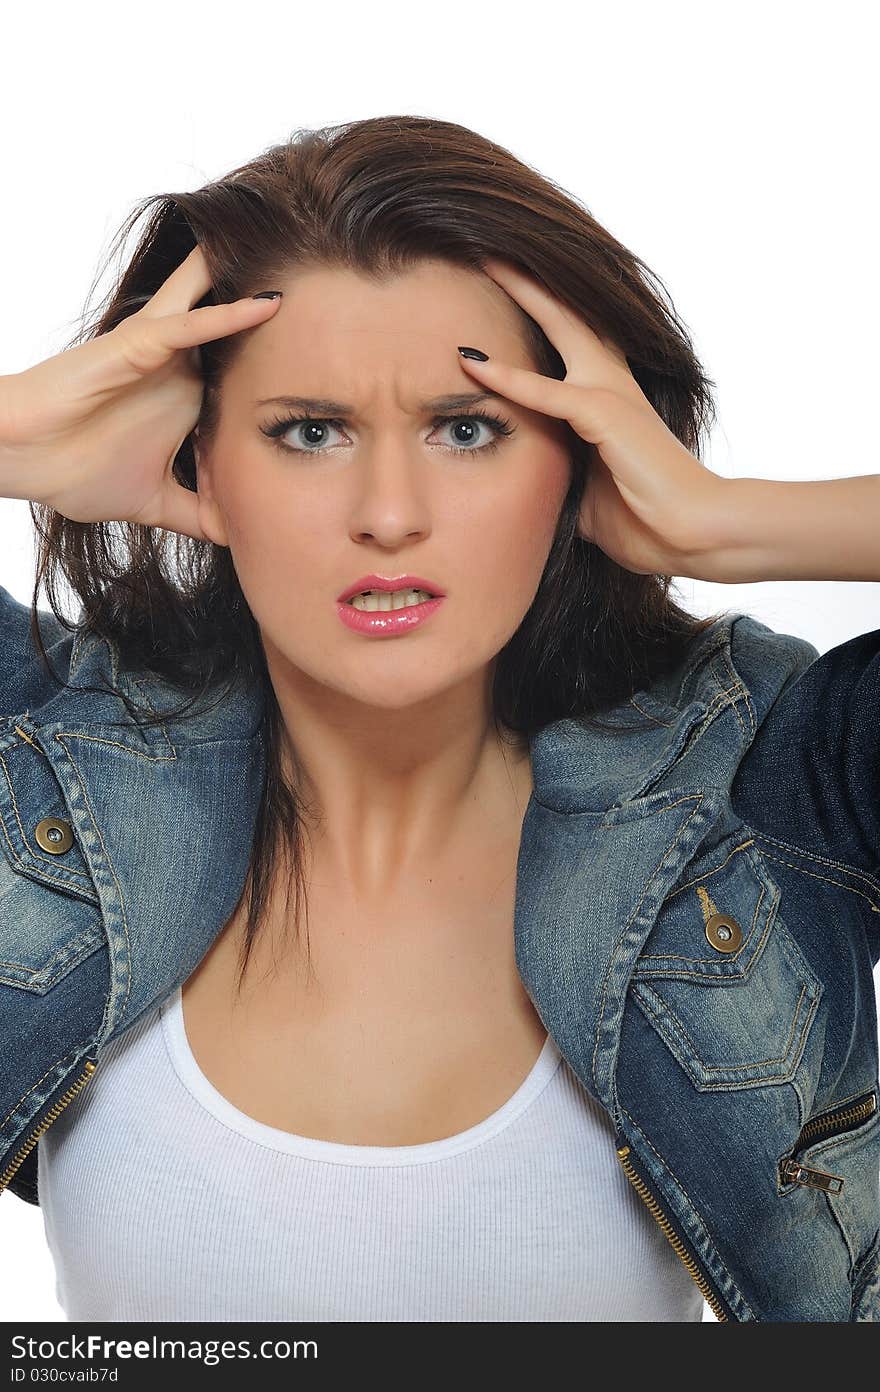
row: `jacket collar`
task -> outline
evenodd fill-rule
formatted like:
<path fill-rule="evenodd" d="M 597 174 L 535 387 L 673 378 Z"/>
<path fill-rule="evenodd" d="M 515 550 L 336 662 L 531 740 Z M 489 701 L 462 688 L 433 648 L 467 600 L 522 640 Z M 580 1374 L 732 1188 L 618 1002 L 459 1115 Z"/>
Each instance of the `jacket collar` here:
<path fill-rule="evenodd" d="M 803 665 L 803 640 L 774 633 L 752 616 L 727 611 L 690 643 L 685 659 L 671 672 L 600 715 L 603 729 L 571 717 L 554 722 L 536 734 L 531 746 L 534 794 L 543 805 L 563 813 L 607 812 L 643 797 L 680 761 L 685 750 L 696 746 L 725 711 L 740 705 L 741 748 L 748 746 L 756 727 L 792 670 Z M 715 782 L 710 761 L 699 759 L 693 771 L 698 783 Z M 682 770 L 682 783 L 694 782 L 694 776 Z M 760 663 L 755 666 L 751 657 L 760 646 Z M 732 640 L 735 626 L 737 634 L 736 649 Z M 777 640 L 768 645 L 766 634 Z M 737 667 L 740 653 L 744 670 Z"/>
<path fill-rule="evenodd" d="M 157 712 L 178 705 L 186 693 L 150 672 L 129 670 L 122 666 L 117 645 L 88 631 L 78 630 L 71 647 L 68 681 L 74 692 L 58 692 L 59 709 L 68 728 L 78 724 L 82 733 L 88 733 L 88 727 L 110 721 L 125 720 L 135 751 L 142 739 L 148 743 L 169 738 L 169 728 L 174 730 L 174 742 L 184 744 L 194 740 L 249 739 L 258 735 L 264 709 L 263 692 L 252 684 L 239 681 L 217 704 L 208 699 L 199 702 L 197 717 L 169 723 L 168 727 L 139 725 L 122 702 L 113 696 L 94 696 L 83 689 L 89 686 L 108 686 L 112 692 L 120 692 L 135 703 L 147 705 Z M 52 712 L 51 703 L 42 709 L 44 715 Z"/>
<path fill-rule="evenodd" d="M 640 797 L 677 758 L 694 729 L 708 727 L 722 710 L 742 699 L 748 704 L 751 690 L 736 665 L 731 640 L 735 623 L 747 637 L 771 631 L 750 616 L 727 611 L 690 644 L 685 662 L 666 676 L 601 714 L 602 729 L 574 718 L 557 719 L 535 735 L 530 745 L 535 798 L 559 812 L 605 811 Z M 110 722 L 122 721 L 115 738 L 135 755 L 148 746 L 226 740 L 260 740 L 264 703 L 262 691 L 240 681 L 215 706 L 202 700 L 194 717 L 148 726 L 139 724 L 113 692 L 121 692 L 132 701 L 161 712 L 181 701 L 183 693 L 151 673 L 123 669 L 114 643 L 79 630 L 71 647 L 68 691 L 61 691 L 40 708 L 39 719 L 45 725 L 57 717 L 67 732 L 85 735 Z M 112 694 L 97 696 L 83 689 L 94 684 L 108 686 Z M 769 672 L 768 692 L 775 700 L 776 684 Z"/>

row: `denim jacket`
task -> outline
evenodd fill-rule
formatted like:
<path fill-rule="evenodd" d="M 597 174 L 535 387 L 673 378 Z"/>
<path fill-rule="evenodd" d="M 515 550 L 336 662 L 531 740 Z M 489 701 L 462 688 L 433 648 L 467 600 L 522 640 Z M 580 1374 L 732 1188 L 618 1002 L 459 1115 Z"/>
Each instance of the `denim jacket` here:
<path fill-rule="evenodd" d="M 747 614 L 726 613 L 694 640 L 678 669 L 605 713 L 606 731 L 566 717 L 543 728 L 531 742 L 533 789 L 521 830 L 514 922 L 517 969 L 541 1019 L 580 1082 L 612 1119 L 622 1168 L 720 1321 L 880 1321 L 880 1125 L 874 966 L 880 957 L 880 846 L 865 839 L 877 824 L 845 816 L 848 804 L 817 743 L 847 711 L 833 682 L 819 719 L 813 707 L 823 660 L 806 640 L 775 632 Z M 242 687 L 196 718 L 143 726 L 116 693 L 161 712 L 182 696 L 152 674 L 124 669 L 115 645 L 79 627 L 72 634 L 41 610 L 43 641 L 66 687 L 51 680 L 31 643 L 28 610 L 0 586 L 0 1188 L 36 1204 L 38 1139 L 100 1067 L 103 1048 L 187 979 L 230 917 L 244 886 L 264 774 L 262 696 Z M 877 818 L 877 781 L 867 790 Z M 852 761 L 851 731 L 839 736 Z M 791 768 L 799 781 L 783 796 Z"/>

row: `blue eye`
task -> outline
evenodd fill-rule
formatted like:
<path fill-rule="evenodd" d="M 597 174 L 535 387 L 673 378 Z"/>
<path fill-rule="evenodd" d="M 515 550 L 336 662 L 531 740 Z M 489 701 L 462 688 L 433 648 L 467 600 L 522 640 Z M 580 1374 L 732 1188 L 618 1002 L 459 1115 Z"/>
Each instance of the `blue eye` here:
<path fill-rule="evenodd" d="M 342 421 L 313 416 L 307 413 L 279 416 L 260 428 L 263 434 L 272 439 L 276 446 L 288 452 L 301 453 L 316 453 L 325 452 L 326 443 L 326 428 L 343 430 Z M 479 432 L 474 430 L 474 422 L 495 432 L 495 437 L 483 443 L 451 445 L 446 446 L 455 453 L 464 454 L 493 451 L 498 447 L 501 438 L 512 435 L 514 428 L 509 420 L 482 412 L 466 412 L 455 415 L 438 417 L 431 423 L 435 430 L 446 425 L 457 425 L 466 421 L 471 440 L 475 437 L 479 440 Z M 298 445 L 292 445 L 284 442 L 282 437 L 297 426 L 305 426 Z"/>
<path fill-rule="evenodd" d="M 341 422 L 324 419 L 306 414 L 275 418 L 267 427 L 261 427 L 263 433 L 273 439 L 275 444 L 281 448 L 293 452 L 311 453 L 323 452 L 322 448 L 326 443 L 326 433 L 328 428 L 342 429 Z M 307 426 L 307 431 L 300 438 L 303 442 L 299 445 L 292 445 L 282 441 L 281 437 L 300 424 Z"/>
<path fill-rule="evenodd" d="M 475 437 L 479 438 L 479 434 L 474 428 L 474 423 L 491 428 L 495 433 L 495 437 L 482 444 L 454 444 L 449 447 L 456 453 L 463 454 L 496 450 L 502 437 L 510 436 L 513 432 L 513 427 L 508 420 L 483 413 L 474 412 L 461 415 L 436 418 L 433 424 L 435 429 L 450 424 L 458 428 L 463 422 L 470 433 L 470 441 Z"/>

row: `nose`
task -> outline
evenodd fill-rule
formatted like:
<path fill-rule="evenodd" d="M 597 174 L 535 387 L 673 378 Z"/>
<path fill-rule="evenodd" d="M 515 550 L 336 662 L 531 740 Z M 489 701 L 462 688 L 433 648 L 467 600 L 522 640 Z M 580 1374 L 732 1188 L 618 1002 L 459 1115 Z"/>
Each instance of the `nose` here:
<path fill-rule="evenodd" d="M 430 512 L 426 461 L 418 447 L 403 439 L 400 432 L 394 431 L 376 437 L 369 447 L 360 446 L 349 526 L 350 534 L 355 541 L 374 540 L 383 547 L 393 548 L 402 542 L 428 534 L 430 530 Z"/>

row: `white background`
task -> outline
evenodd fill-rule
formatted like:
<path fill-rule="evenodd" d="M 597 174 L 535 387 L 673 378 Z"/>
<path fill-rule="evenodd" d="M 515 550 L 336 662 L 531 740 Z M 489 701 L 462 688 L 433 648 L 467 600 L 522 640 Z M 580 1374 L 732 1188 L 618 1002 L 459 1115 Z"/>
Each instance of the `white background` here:
<path fill-rule="evenodd" d="M 697 354 L 716 383 L 719 420 L 706 461 L 720 475 L 802 480 L 877 473 L 876 58 L 869 3 L 623 3 L 538 6 L 499 2 L 312 6 L 171 4 L 132 8 L 101 3 L 8 8 L 4 18 L 0 124 L 3 134 L 3 311 L 0 317 L 0 373 L 15 372 L 58 351 L 71 333 L 109 239 L 135 200 L 149 193 L 193 189 L 297 130 L 382 114 L 434 115 L 467 125 L 498 142 L 569 191 L 659 275 L 694 338 Z M 779 582 L 732 586 L 681 580 L 680 596 L 696 613 L 728 608 L 750 612 L 775 629 L 808 637 L 821 651 L 880 624 L 880 589 L 873 583 Z M 0 1320 L 62 1319 L 39 1209 L 5 1193 L 1 1204 Z M 29 604 L 34 566 L 27 503 L 0 501 L 0 583 Z"/>

